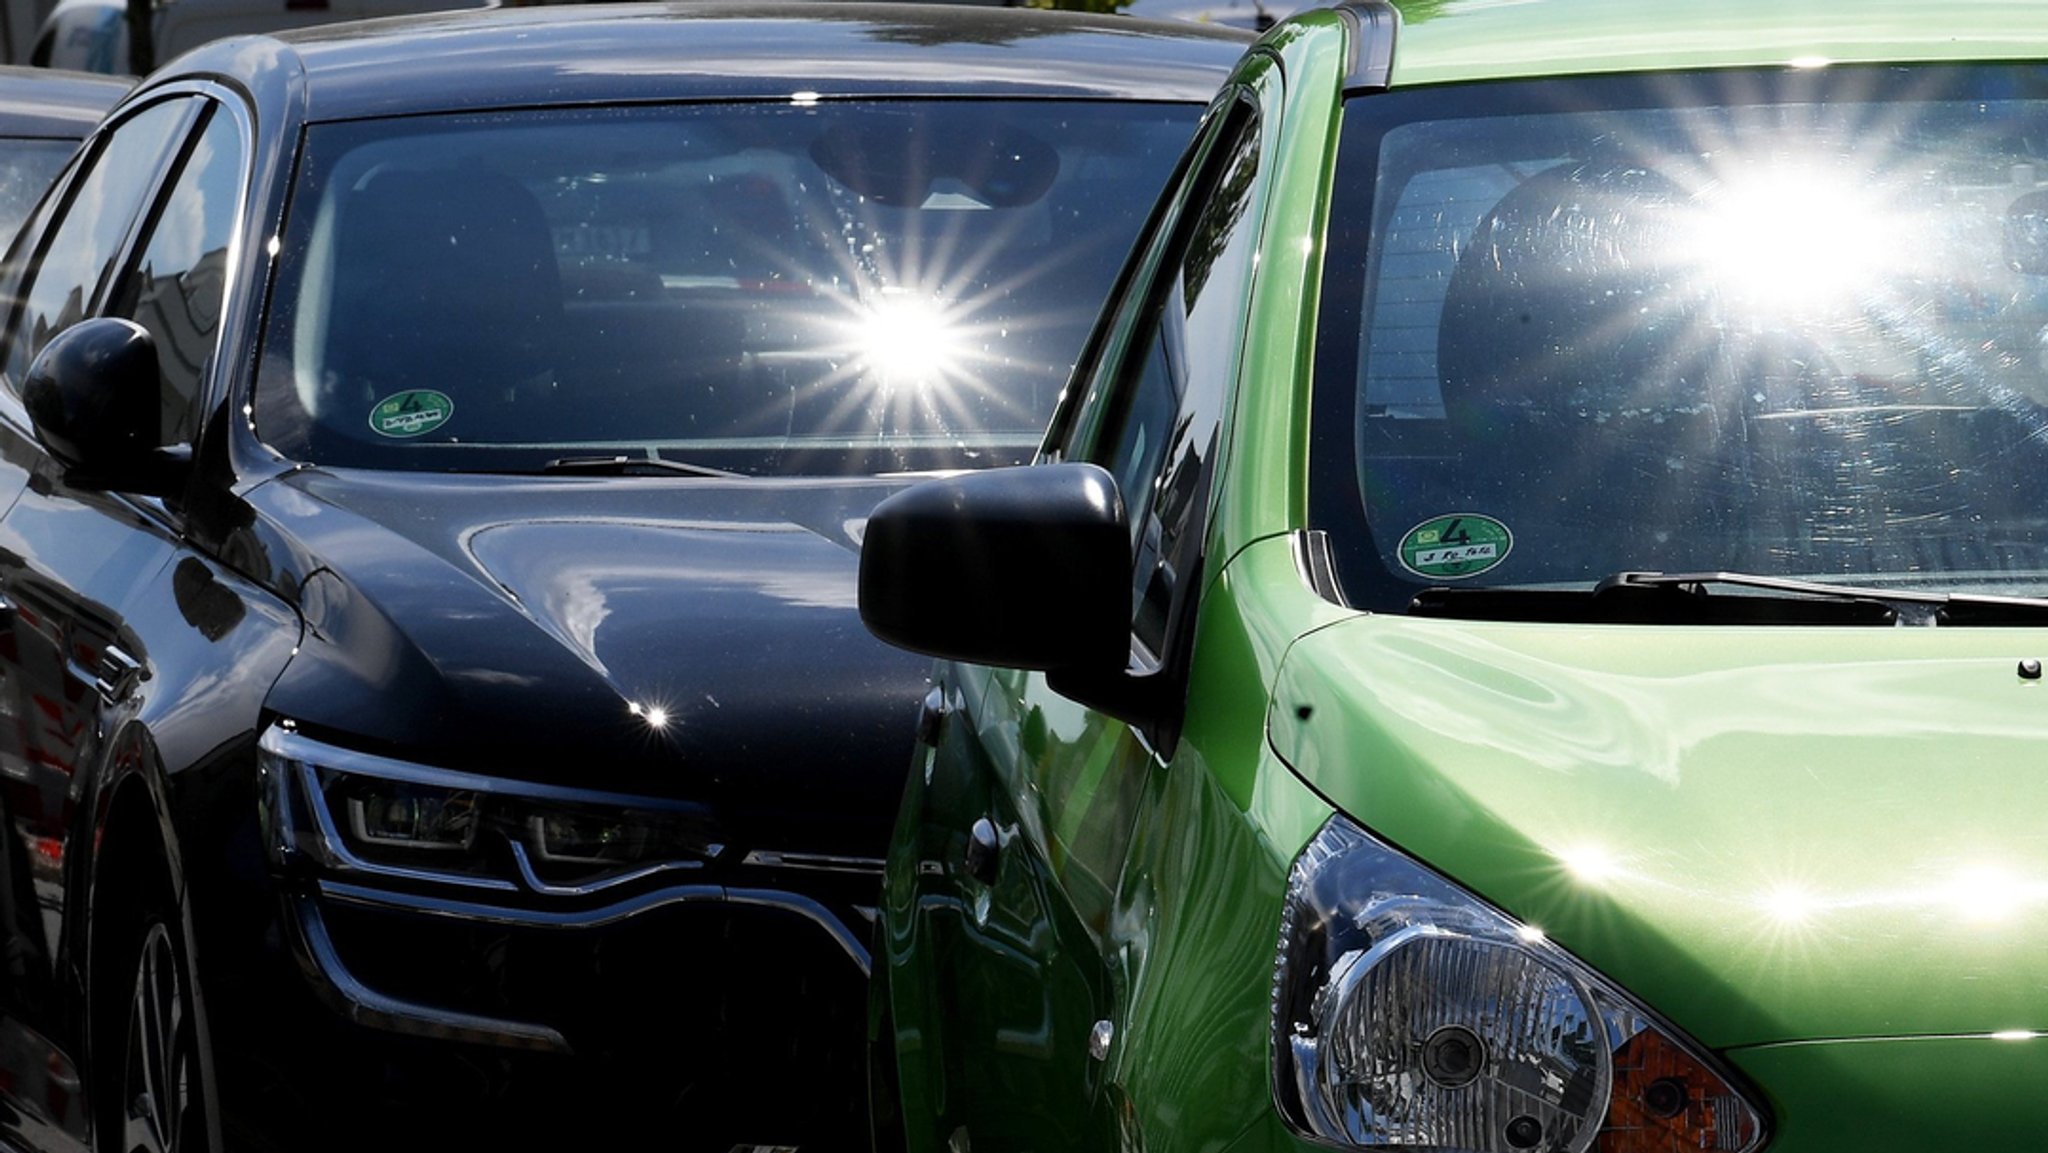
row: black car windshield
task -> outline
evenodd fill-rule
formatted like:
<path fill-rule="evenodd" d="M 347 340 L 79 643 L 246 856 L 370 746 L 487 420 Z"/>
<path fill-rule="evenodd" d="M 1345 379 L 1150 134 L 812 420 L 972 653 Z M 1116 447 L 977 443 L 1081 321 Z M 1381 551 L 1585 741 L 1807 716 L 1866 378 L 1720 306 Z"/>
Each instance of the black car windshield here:
<path fill-rule="evenodd" d="M 314 125 L 308 132 L 269 312 L 254 406 L 258 434 L 286 456 L 328 465 L 425 470 L 586 472 L 597 462 L 661 459 L 746 475 L 865 475 L 1028 461 L 1102 298 L 1202 109 L 1192 105 L 1140 102 L 931 100 L 842 102 L 799 96 L 783 101 L 422 117 Z M 610 471 L 662 476 L 626 463 Z"/>
<path fill-rule="evenodd" d="M 2037 69 L 1822 68 L 1517 83 L 1351 98 L 1347 106 L 1319 332 L 1311 517 L 1330 534 L 1345 595 L 1358 605 L 1399 611 L 1428 586 L 1581 590 L 1628 571 L 1747 574 L 1882 589 L 2048 596 L 2048 76 Z M 1754 594 L 1767 586 L 1754 580 L 1700 583 Z M 1498 596 L 1449 603 L 1504 606 Z"/>

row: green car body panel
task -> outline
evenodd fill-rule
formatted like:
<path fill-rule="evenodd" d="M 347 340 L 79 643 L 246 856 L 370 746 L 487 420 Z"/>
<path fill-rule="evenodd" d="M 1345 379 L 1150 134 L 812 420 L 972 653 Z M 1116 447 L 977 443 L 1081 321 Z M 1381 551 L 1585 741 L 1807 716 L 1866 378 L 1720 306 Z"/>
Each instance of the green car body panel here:
<path fill-rule="evenodd" d="M 1166 760 L 1132 727 L 1053 692 L 1044 674 L 942 664 L 943 724 L 911 774 L 889 867 L 876 976 L 880 1050 L 909 1149 L 1314 1149 L 1276 1114 L 1270 1063 L 1276 945 L 1290 865 L 1337 813 L 1552 940 L 1726 1061 L 1765 1111 L 1770 1151 L 2032 1148 L 2048 1134 L 2048 819 L 2048 682 L 2019 675 L 2021 661 L 2048 656 L 2048 633 L 2028 628 L 1863 629 L 1772 626 L 1583 625 L 1432 619 L 1349 610 L 1318 592 L 1306 568 L 1311 398 L 1323 257 L 1355 21 L 1320 10 L 1284 22 L 1251 51 L 1233 83 L 1259 104 L 1258 257 L 1239 315 L 1234 392 L 1221 422 L 1183 724 Z M 1736 2 L 1645 7 L 1640 0 L 1413 2 L 1403 9 L 1390 86 L 1698 68 L 2048 58 L 2048 9 L 2028 0 L 1947 4 Z M 957 864 L 984 817 L 1002 838 L 1001 870 L 990 885 L 961 883 Z"/>
<path fill-rule="evenodd" d="M 1565 4 L 1499 4 L 1484 0 L 1395 0 L 1405 19 L 1392 83 L 1397 86 L 1511 78 L 1811 63 L 2029 60 L 2048 55 L 2048 23 L 2031 0 L 1962 0 L 1932 5 L 1905 0 L 1861 0 L 1853 5 L 1825 0 L 1739 0 L 1710 4 L 1657 3 L 1654 17 L 1645 19 L 1645 5 L 1627 0 L 1586 0 Z"/>

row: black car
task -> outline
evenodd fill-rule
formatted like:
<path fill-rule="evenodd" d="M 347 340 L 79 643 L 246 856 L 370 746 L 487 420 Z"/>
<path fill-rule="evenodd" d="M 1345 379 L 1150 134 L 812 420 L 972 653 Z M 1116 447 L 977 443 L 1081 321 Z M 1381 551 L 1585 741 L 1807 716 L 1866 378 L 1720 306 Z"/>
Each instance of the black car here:
<path fill-rule="evenodd" d="M 0 237 L 10 237 L 77 148 L 79 143 L 133 84 L 129 80 L 42 69 L 0 67 Z"/>
<path fill-rule="evenodd" d="M 861 1143 L 869 940 L 884 846 L 910 756 L 926 663 L 871 641 L 856 616 L 856 554 L 868 509 L 919 474 L 1026 460 L 1121 260 L 1241 43 L 1240 35 L 1054 12 L 840 6 L 542 9 L 412 19 L 218 43 L 155 75 L 120 106 L 24 229 L 7 263 L 0 367 L 0 1144 L 59 1149 L 709 1146 Z"/>

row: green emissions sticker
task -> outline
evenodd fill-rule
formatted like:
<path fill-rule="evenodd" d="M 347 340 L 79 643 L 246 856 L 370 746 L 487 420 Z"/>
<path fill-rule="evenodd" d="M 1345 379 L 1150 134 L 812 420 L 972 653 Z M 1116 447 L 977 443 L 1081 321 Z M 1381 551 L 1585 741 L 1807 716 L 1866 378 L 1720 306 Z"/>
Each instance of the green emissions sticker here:
<path fill-rule="evenodd" d="M 1462 513 L 1441 516 L 1422 522 L 1404 535 L 1399 546 L 1399 561 L 1411 572 L 1432 579 L 1456 580 L 1476 576 L 1497 566 L 1508 556 L 1513 544 L 1511 532 L 1502 522 L 1483 515 Z"/>
<path fill-rule="evenodd" d="M 438 391 L 423 389 L 414 389 L 399 393 L 378 402 L 370 415 L 369 422 L 373 431 L 384 437 L 405 438 L 419 436 L 437 429 L 451 418 L 454 406 L 450 397 Z"/>

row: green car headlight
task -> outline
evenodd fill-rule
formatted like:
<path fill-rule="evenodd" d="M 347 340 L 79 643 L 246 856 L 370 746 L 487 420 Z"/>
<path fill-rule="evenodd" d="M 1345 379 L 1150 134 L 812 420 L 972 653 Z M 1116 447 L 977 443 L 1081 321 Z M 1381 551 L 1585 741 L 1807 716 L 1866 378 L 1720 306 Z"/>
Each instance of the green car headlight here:
<path fill-rule="evenodd" d="M 1553 944 L 1377 840 L 1341 816 L 1329 822 L 1293 865 L 1283 916 L 1275 985 L 1272 1061 L 1276 1105 L 1289 1126 L 1302 1136 L 1340 1147 L 1390 1146 L 1483 1153 L 1661 1153 L 1683 1149 L 1754 1150 L 1763 1142 L 1763 1118 L 1710 1056 L 1617 987 Z"/>

